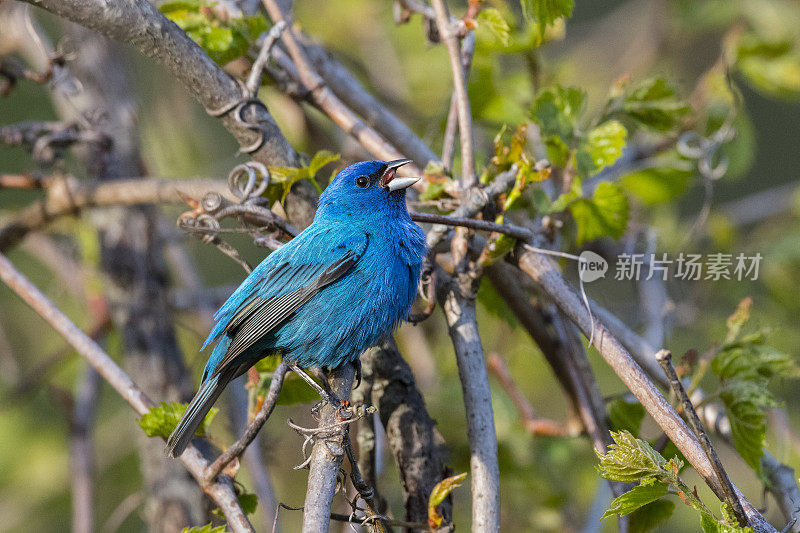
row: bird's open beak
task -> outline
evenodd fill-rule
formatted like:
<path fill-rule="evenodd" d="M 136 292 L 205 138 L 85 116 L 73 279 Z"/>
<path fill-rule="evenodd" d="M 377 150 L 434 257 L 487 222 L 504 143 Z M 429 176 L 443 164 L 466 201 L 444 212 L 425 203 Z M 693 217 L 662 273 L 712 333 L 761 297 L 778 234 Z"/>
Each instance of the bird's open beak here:
<path fill-rule="evenodd" d="M 386 188 L 391 192 L 409 187 L 421 179 L 422 178 L 416 177 L 396 178 L 396 172 L 398 168 L 413 161 L 408 159 L 401 159 L 388 162 L 387 165 L 387 169 L 384 173 L 381 179 L 381 186 Z"/>

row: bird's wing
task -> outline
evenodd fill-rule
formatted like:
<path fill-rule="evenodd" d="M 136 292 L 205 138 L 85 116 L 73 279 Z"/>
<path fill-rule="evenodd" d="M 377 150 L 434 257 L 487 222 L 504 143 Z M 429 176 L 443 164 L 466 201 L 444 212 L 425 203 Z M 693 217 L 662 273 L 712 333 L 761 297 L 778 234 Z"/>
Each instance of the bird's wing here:
<path fill-rule="evenodd" d="M 259 266 L 242 285 L 245 291 L 236 290 L 224 307 L 228 306 L 229 310 L 221 316 L 208 341 L 225 334 L 232 338 L 225 355 L 215 366 L 213 373 L 219 372 L 262 337 L 283 322 L 318 292 L 338 279 L 351 269 L 358 262 L 366 247 L 368 236 L 361 234 L 338 241 L 334 247 L 322 247 L 313 239 L 304 239 L 292 248 Z M 234 310 L 229 303 L 238 303 Z M 313 249 L 306 250 L 309 245 Z"/>

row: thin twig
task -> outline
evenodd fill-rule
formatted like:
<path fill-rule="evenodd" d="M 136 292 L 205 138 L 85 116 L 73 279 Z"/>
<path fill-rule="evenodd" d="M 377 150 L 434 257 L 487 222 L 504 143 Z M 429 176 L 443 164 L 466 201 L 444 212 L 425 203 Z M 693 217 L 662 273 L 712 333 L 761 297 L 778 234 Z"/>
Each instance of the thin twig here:
<path fill-rule="evenodd" d="M 264 39 L 257 57 L 251 68 L 246 85 L 248 91 L 250 96 L 256 96 L 261 82 L 263 71 L 269 59 L 272 48 L 278 40 L 283 32 L 286 28 L 286 23 L 283 21 L 279 21 L 271 28 Z"/>
<path fill-rule="evenodd" d="M 447 48 L 449 55 L 454 87 L 454 92 L 458 110 L 458 118 L 461 147 L 462 188 L 468 189 L 476 185 L 472 124 L 465 69 L 461 59 L 461 51 L 458 36 L 451 23 L 449 11 L 444 0 L 433 0 L 432 4 L 435 12 L 437 26 L 441 37 Z"/>
<path fill-rule="evenodd" d="M 488 359 L 488 367 L 496 377 L 501 386 L 511 399 L 517 409 L 521 421 L 524 427 L 530 434 L 542 436 L 571 437 L 577 436 L 578 433 L 561 422 L 545 419 L 538 415 L 513 378 L 504 360 L 497 353 L 491 353 Z"/>
<path fill-rule="evenodd" d="M 99 390 L 99 375 L 94 369 L 87 365 L 76 392 L 70 429 L 72 480 L 72 531 L 78 533 L 91 533 L 94 529 L 94 492 L 93 488 L 94 480 L 94 446 L 91 433 L 94 420 Z"/>
<path fill-rule="evenodd" d="M 454 90 L 451 98 L 446 123 L 442 152 L 442 159 L 443 167 L 450 172 L 452 168 L 455 139 L 457 131 L 459 116 L 458 98 Z M 472 31 L 461 42 L 461 60 L 465 74 L 468 78 L 471 67 L 475 44 L 475 37 Z"/>
<path fill-rule="evenodd" d="M 246 430 L 238 440 L 224 451 L 204 472 L 205 483 L 211 483 L 229 463 L 240 456 L 254 439 L 275 408 L 286 373 L 289 368 L 288 363 L 281 361 L 272 376 L 270 386 L 261 408 L 250 423 Z"/>
<path fill-rule="evenodd" d="M 681 402 L 682 406 L 690 425 L 700 441 L 702 447 L 722 485 L 725 495 L 725 501 L 730 504 L 741 526 L 746 527 L 748 523 L 744 510 L 731 481 L 710 441 L 701 421 L 679 378 L 671 361 L 672 355 L 668 350 L 660 350 L 655 356 L 668 379 L 671 389 Z"/>

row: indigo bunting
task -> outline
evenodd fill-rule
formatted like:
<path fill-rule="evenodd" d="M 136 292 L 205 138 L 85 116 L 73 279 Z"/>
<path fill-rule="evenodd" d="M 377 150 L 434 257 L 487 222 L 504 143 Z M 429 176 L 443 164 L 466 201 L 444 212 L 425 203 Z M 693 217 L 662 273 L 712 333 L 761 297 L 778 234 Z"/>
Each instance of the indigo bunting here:
<path fill-rule="evenodd" d="M 263 260 L 214 315 L 216 323 L 201 349 L 216 343 L 204 370 L 201 386 L 168 440 L 166 452 L 175 457 L 181 454 L 204 418 L 227 384 L 267 355 L 278 355 L 301 368 L 314 367 L 336 368 L 344 363 L 357 361 L 361 353 L 408 317 L 426 253 L 425 234 L 410 218 L 405 201 L 405 189 L 420 179 L 396 177 L 396 169 L 410 160 L 389 161 L 370 161 L 357 163 L 342 170 L 321 195 L 313 223 L 296 237 Z"/>

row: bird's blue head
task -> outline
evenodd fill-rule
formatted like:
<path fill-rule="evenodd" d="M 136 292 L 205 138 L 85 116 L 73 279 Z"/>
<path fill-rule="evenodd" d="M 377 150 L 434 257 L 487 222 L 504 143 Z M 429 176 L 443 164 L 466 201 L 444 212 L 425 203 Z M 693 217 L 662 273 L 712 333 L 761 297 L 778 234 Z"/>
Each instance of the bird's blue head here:
<path fill-rule="evenodd" d="M 347 167 L 339 172 L 320 196 L 317 217 L 334 218 L 365 218 L 372 214 L 397 216 L 407 212 L 405 202 L 405 189 L 417 182 L 420 178 L 402 178 L 396 176 L 397 168 L 411 161 L 404 159 L 387 162 L 374 160 L 357 163 Z"/>

